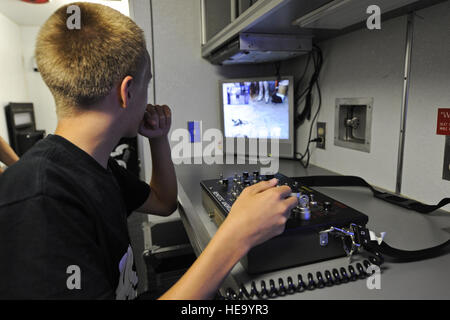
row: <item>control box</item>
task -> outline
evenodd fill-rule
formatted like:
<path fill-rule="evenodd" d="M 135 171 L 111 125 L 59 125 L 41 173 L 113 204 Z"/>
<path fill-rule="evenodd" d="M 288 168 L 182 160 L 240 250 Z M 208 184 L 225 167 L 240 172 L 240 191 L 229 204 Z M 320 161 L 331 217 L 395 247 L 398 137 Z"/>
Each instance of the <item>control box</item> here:
<path fill-rule="evenodd" d="M 232 206 L 244 188 L 264 180 L 269 180 L 276 176 L 279 185 L 288 185 L 292 191 L 292 196 L 298 197 L 298 205 L 292 210 L 283 233 L 251 249 L 241 262 L 248 273 L 261 273 L 295 266 L 308 264 L 324 260 L 340 257 L 346 255 L 342 238 L 319 233 L 333 226 L 338 228 L 347 227 L 352 223 L 364 226 L 368 223 L 368 217 L 362 213 L 353 209 L 342 203 L 279 173 L 274 175 L 261 175 L 256 171 L 252 173 L 244 172 L 233 177 L 207 180 L 201 182 L 203 206 L 216 225 L 220 226 L 230 211 Z"/>

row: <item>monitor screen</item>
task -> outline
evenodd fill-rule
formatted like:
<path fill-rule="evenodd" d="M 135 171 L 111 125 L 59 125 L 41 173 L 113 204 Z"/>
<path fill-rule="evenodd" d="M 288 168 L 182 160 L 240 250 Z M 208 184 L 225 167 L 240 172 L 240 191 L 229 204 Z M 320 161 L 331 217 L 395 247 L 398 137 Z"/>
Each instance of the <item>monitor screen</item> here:
<path fill-rule="evenodd" d="M 290 139 L 290 122 L 289 91 L 291 87 L 290 79 L 270 80 L 259 79 L 257 80 L 221 82 L 222 97 L 223 101 L 222 105 L 224 134 L 226 138 L 272 139 Z"/>

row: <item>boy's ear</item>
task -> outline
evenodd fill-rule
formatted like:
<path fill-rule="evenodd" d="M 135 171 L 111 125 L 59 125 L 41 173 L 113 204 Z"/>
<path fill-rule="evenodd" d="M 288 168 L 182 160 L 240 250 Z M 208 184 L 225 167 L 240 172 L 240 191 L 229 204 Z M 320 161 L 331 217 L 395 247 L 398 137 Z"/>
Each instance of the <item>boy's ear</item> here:
<path fill-rule="evenodd" d="M 126 108 L 128 105 L 129 100 L 131 97 L 131 90 L 133 83 L 133 77 L 129 76 L 126 76 L 122 81 L 119 87 L 119 101 L 122 108 Z"/>

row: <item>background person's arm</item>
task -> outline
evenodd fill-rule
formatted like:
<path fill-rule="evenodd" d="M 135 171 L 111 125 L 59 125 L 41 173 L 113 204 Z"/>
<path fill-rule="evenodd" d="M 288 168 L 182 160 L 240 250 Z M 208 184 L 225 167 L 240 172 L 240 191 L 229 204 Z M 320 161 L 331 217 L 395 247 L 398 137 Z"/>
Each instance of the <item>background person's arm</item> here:
<path fill-rule="evenodd" d="M 5 165 L 10 166 L 20 159 L 17 155 L 7 142 L 1 137 L 0 138 L 0 161 L 4 163 Z"/>

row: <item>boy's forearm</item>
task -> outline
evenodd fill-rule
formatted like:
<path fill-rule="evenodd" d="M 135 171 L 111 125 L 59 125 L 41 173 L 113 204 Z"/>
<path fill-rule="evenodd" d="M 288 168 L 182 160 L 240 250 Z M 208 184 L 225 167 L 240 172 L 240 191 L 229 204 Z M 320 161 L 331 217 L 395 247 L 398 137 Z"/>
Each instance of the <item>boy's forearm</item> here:
<path fill-rule="evenodd" d="M 175 171 L 171 156 L 170 145 L 167 136 L 150 139 L 149 140 L 152 157 L 152 175 L 150 184 L 152 191 L 156 193 L 161 201 L 171 207 L 176 207 L 177 201 L 177 183 Z"/>
<path fill-rule="evenodd" d="M 244 241 L 237 236 L 235 232 L 230 232 L 224 223 L 202 253 L 194 263 L 178 282 L 174 285 L 164 294 L 158 299 L 165 300 L 201 300 L 213 298 L 221 283 L 233 267 L 247 252 L 249 248 L 247 248 Z"/>
<path fill-rule="evenodd" d="M 291 188 L 287 186 L 274 187 L 278 184 L 278 179 L 272 179 L 268 181 L 262 181 L 244 189 L 233 205 L 231 210 L 208 245 L 191 267 L 176 284 L 159 299 L 205 299 L 212 298 L 226 276 L 237 262 L 253 247 L 262 243 L 282 233 L 285 229 L 285 225 L 291 211 L 298 203 L 297 198 L 289 196 L 292 192 Z"/>

